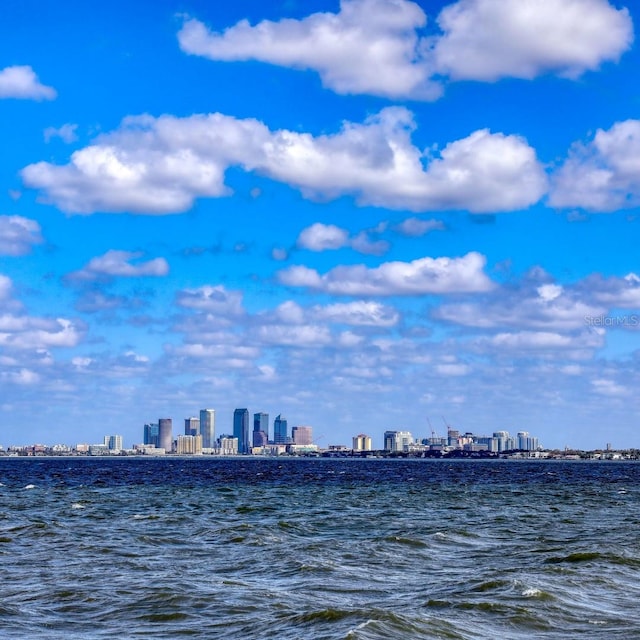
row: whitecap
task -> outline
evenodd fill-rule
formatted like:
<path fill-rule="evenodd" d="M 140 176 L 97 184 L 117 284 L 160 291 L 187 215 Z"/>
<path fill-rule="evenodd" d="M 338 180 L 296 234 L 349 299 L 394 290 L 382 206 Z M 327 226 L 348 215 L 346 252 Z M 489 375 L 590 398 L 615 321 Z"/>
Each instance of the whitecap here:
<path fill-rule="evenodd" d="M 536 597 L 541 595 L 541 590 L 536 588 L 527 588 L 522 592 L 522 596 L 525 597 Z"/>
<path fill-rule="evenodd" d="M 71 508 L 74 509 L 83 509 L 86 507 L 80 503 L 75 502 L 77 503 L 72 503 Z"/>
<path fill-rule="evenodd" d="M 35 487 L 35 485 L 33 484 L 29 484 L 25 486 L 24 489 L 34 489 Z"/>

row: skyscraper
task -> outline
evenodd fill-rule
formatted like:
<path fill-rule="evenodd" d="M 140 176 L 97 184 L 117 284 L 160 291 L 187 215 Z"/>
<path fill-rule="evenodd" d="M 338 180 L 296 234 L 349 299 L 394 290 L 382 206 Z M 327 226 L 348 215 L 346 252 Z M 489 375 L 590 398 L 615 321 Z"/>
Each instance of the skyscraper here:
<path fill-rule="evenodd" d="M 144 429 L 143 442 L 146 445 L 152 445 L 156 447 L 160 447 L 159 440 L 159 427 L 158 423 L 149 423 L 144 425 Z"/>
<path fill-rule="evenodd" d="M 254 414 L 254 420 L 253 437 L 252 442 L 254 447 L 266 446 L 268 444 L 269 422 L 269 414 L 260 412 Z"/>
<path fill-rule="evenodd" d="M 296 426 L 292 428 L 292 433 L 293 443 L 296 445 L 309 445 L 313 444 L 312 433 L 312 426 Z"/>
<path fill-rule="evenodd" d="M 353 437 L 352 442 L 354 451 L 372 451 L 372 438 L 365 434 L 358 434 L 357 436 Z"/>
<path fill-rule="evenodd" d="M 202 436 L 202 448 L 213 448 L 215 440 L 215 410 L 211 409 L 200 410 L 200 433 Z"/>
<path fill-rule="evenodd" d="M 159 447 L 164 448 L 167 453 L 172 452 L 172 442 L 173 438 L 172 431 L 172 418 L 162 418 L 158 420 L 159 430 Z"/>
<path fill-rule="evenodd" d="M 250 443 L 250 426 L 248 409 L 244 408 L 238 408 L 234 410 L 233 429 L 233 436 L 238 438 L 238 452 L 244 454 L 249 453 Z"/>
<path fill-rule="evenodd" d="M 287 420 L 280 415 L 278 415 L 274 421 L 274 444 L 286 444 L 288 435 L 288 425 Z"/>
<path fill-rule="evenodd" d="M 200 434 L 200 419 L 193 417 L 185 419 L 185 429 L 184 434 L 190 436 L 194 436 Z"/>

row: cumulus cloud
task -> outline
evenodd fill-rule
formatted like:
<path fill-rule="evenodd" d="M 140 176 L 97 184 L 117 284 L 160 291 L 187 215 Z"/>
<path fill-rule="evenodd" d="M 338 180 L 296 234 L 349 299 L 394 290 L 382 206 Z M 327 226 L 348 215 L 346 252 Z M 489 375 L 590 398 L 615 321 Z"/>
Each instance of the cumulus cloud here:
<path fill-rule="evenodd" d="M 387 252 L 389 248 L 389 243 L 383 240 L 373 240 L 370 235 L 371 231 L 362 231 L 351 237 L 347 230 L 331 224 L 315 223 L 301 231 L 297 241 L 297 247 L 317 252 L 350 247 L 360 253 L 371 255 L 381 255 Z"/>
<path fill-rule="evenodd" d="M 506 352 L 549 352 L 553 354 L 558 351 L 562 351 L 566 357 L 583 358 L 594 350 L 604 346 L 604 333 L 599 331 L 579 332 L 564 334 L 552 331 L 524 331 L 502 332 L 490 337 L 478 338 L 474 344 L 484 350 L 488 349 L 493 351 Z"/>
<path fill-rule="evenodd" d="M 402 107 L 389 107 L 359 123 L 346 122 L 338 133 L 318 136 L 285 130 L 272 131 L 254 119 L 241 120 L 220 114 L 196 115 L 184 118 L 143 116 L 126 118 L 120 129 L 100 137 L 91 145 L 74 152 L 67 166 L 41 162 L 27 166 L 20 172 L 26 185 L 42 191 L 42 199 L 70 213 L 90 213 L 98 211 L 164 214 L 188 210 L 198 197 L 220 197 L 230 193 L 224 182 L 225 170 L 234 165 L 300 189 L 305 197 L 327 199 L 350 195 L 360 204 L 417 211 L 463 209 L 475 213 L 507 211 L 526 208 L 539 200 L 546 190 L 546 175 L 533 150 L 522 137 L 482 129 L 447 145 L 439 152 L 431 151 L 427 156 L 410 141 L 415 125 L 412 113 Z"/>
<path fill-rule="evenodd" d="M 239 316 L 244 314 L 242 302 L 242 293 L 238 291 L 228 291 L 224 286 L 220 285 L 214 286 L 207 285 L 194 289 L 187 289 L 177 292 L 176 301 L 179 306 L 228 316 Z"/>
<path fill-rule="evenodd" d="M 591 275 L 583 281 L 580 286 L 584 291 L 586 295 L 591 295 L 599 303 L 609 308 L 619 308 L 636 309 L 640 308 L 640 277 L 634 273 L 630 273 L 621 278 L 617 277 L 605 278 L 598 274 Z"/>
<path fill-rule="evenodd" d="M 77 140 L 76 130 L 79 125 L 75 124 L 67 123 L 58 128 L 52 127 L 47 127 L 44 131 L 44 136 L 45 142 L 49 142 L 54 138 L 59 138 L 65 143 L 69 144 Z"/>
<path fill-rule="evenodd" d="M 64 318 L 53 319 L 11 315 L 1 315 L 0 320 L 0 346 L 7 349 L 20 350 L 33 350 L 54 347 L 72 347 L 78 345 L 83 333 L 82 328 L 76 323 Z"/>
<path fill-rule="evenodd" d="M 349 231 L 331 224 L 315 223 L 300 232 L 297 242 L 298 247 L 315 251 L 322 251 L 342 248 L 348 246 L 349 242 Z"/>
<path fill-rule="evenodd" d="M 485 329 L 505 327 L 545 330 L 554 329 L 560 331 L 577 329 L 585 327 L 587 317 L 598 316 L 606 311 L 606 307 L 591 297 L 586 297 L 582 291 L 575 288 L 567 288 L 551 283 L 540 284 L 525 282 L 515 286 L 497 288 L 485 300 L 445 304 L 433 311 L 434 318 L 465 326 Z"/>
<path fill-rule="evenodd" d="M 633 27 L 628 10 L 615 8 L 605 0 L 467 0 L 461 0 L 445 7 L 435 19 L 440 32 L 428 36 L 424 31 L 428 19 L 419 5 L 408 0 L 341 0 L 339 13 L 316 13 L 299 20 L 264 21 L 252 26 L 246 19 L 221 32 L 212 31 L 196 19 L 187 19 L 177 36 L 183 52 L 216 60 L 257 60 L 286 67 L 317 70 L 324 86 L 342 94 L 364 93 L 392 98 L 437 99 L 442 93 L 442 79 L 493 81 L 504 77 L 531 78 L 548 73 L 574 78 L 589 70 L 596 70 L 605 61 L 617 61 L 633 42 Z"/>
<path fill-rule="evenodd" d="M 347 266 L 339 266 L 322 275 L 316 271 L 305 266 L 297 265 L 279 272 L 278 279 L 284 285 L 305 287 L 339 295 L 367 296 L 374 295 L 406 295 L 439 294 L 488 291 L 494 285 L 484 272 L 486 258 L 479 253 L 471 252 L 460 258 L 450 258 L 446 257 L 434 258 L 427 257 L 408 262 L 397 261 L 384 263 L 377 268 L 369 268 L 363 265 Z"/>
<path fill-rule="evenodd" d="M 396 225 L 395 230 L 404 236 L 413 237 L 421 237 L 434 230 L 443 230 L 446 228 L 443 222 L 438 220 L 433 219 L 425 220 L 414 217 L 406 219 L 397 225 Z"/>
<path fill-rule="evenodd" d="M 33 245 L 42 243 L 43 240 L 39 223 L 34 220 L 18 216 L 0 216 L 0 255 L 17 256 L 21 256 L 27 254 L 31 251 Z"/>
<path fill-rule="evenodd" d="M 599 129 L 590 143 L 576 143 L 572 148 L 566 161 L 553 175 L 549 203 L 553 206 L 563 208 L 579 207 L 586 210 L 596 212 L 608 212 L 623 208 L 636 207 L 640 204 L 640 120 L 628 120 L 614 124 L 609 130 Z"/>
<path fill-rule="evenodd" d="M 68 279 L 72 281 L 93 280 L 117 277 L 142 277 L 149 276 L 158 277 L 167 275 L 170 267 L 164 258 L 157 258 L 146 261 L 137 260 L 144 254 L 140 252 L 133 252 L 114 250 L 109 250 L 103 255 L 91 259 L 87 265 L 80 270 L 69 274 Z"/>
<path fill-rule="evenodd" d="M 389 327 L 396 325 L 399 321 L 400 315 L 394 308 L 375 301 L 366 301 L 360 300 L 347 303 L 337 303 L 326 305 L 315 305 L 306 309 L 292 301 L 286 301 L 278 306 L 273 315 L 275 321 L 279 323 L 292 324 L 301 324 L 323 320 L 337 324 L 345 324 L 354 326 Z"/>
<path fill-rule="evenodd" d="M 36 74 L 30 66 L 12 66 L 7 67 L 0 71 L 0 99 L 9 98 L 40 100 L 51 100 L 56 98 L 57 94 L 55 90 L 51 87 L 41 84 Z"/>
<path fill-rule="evenodd" d="M 217 60 L 246 60 L 253 59 L 288 67 L 317 70 L 325 86 L 341 94 L 365 93 L 395 98 L 410 96 L 415 98 L 430 99 L 438 97 L 441 91 L 438 85 L 429 81 L 430 70 L 421 50 L 421 41 L 417 31 L 426 25 L 426 16 L 418 4 L 402 0 L 341 0 L 339 13 L 315 13 L 301 20 L 285 19 L 277 22 L 263 21 L 253 27 L 245 19 L 222 33 L 211 32 L 200 20 L 188 19 L 178 34 L 179 43 L 184 52 Z"/>
<path fill-rule="evenodd" d="M 461 0 L 443 9 L 436 20 L 444 35 L 436 39 L 434 49 L 435 65 L 439 72 L 455 80 L 470 80 L 493 81 L 505 77 L 531 79 L 546 73 L 555 73 L 562 76 L 574 78 L 589 70 L 596 70 L 604 61 L 617 61 L 633 42 L 633 25 L 627 9 L 617 10 L 605 0 L 520 0 Z"/>

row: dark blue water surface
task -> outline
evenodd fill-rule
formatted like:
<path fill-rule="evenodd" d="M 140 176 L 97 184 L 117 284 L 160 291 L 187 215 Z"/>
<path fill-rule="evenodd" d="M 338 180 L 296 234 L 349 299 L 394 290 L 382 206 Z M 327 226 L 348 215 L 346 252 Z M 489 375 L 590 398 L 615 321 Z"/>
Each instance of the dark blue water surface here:
<path fill-rule="evenodd" d="M 640 638 L 640 463 L 405 460 L 340 460 L 168 458 L 164 459 L 0 458 L 0 638 L 77 639 L 111 638 L 350 639 L 409 639 Z"/>

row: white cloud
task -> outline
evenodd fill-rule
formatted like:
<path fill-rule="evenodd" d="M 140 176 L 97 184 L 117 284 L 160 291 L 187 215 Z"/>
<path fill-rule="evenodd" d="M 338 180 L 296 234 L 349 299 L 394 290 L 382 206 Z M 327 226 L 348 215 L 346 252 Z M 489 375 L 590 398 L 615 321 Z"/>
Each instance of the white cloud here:
<path fill-rule="evenodd" d="M 591 142 L 587 144 L 578 143 L 573 146 L 566 161 L 552 176 L 552 187 L 548 202 L 553 206 L 564 208 L 580 207 L 587 210 L 597 212 L 607 212 L 630 207 L 637 207 L 640 203 L 640 120 L 627 120 L 616 124 L 608 130 L 599 129 Z"/>
<path fill-rule="evenodd" d="M 190 308 L 228 316 L 240 316 L 244 314 L 242 302 L 242 293 L 238 291 L 228 291 L 224 286 L 220 285 L 213 286 L 209 285 L 205 285 L 196 289 L 186 289 L 178 292 L 176 298 L 178 305 L 185 308 Z"/>
<path fill-rule="evenodd" d="M 376 268 L 369 268 L 363 265 L 337 267 L 323 275 L 304 266 L 294 266 L 282 271 L 278 275 L 280 282 L 286 285 L 312 288 L 339 295 L 414 295 L 488 291 L 494 285 L 484 272 L 486 258 L 479 253 L 471 252 L 461 258 L 433 258 L 427 257 L 409 262 L 387 262 Z"/>
<path fill-rule="evenodd" d="M 640 279 L 635 273 L 630 273 L 621 278 L 617 277 L 604 278 L 599 275 L 593 275 L 589 277 L 581 284 L 583 289 L 591 295 L 600 303 L 610 308 L 622 307 L 620 308 L 638 309 L 640 306 Z"/>
<path fill-rule="evenodd" d="M 610 379 L 601 378 L 590 381 L 595 392 L 602 395 L 614 397 L 623 397 L 631 395 L 631 390 L 621 385 Z"/>
<path fill-rule="evenodd" d="M 72 280 L 94 280 L 102 278 L 123 277 L 140 277 L 151 276 L 158 277 L 167 275 L 169 271 L 168 262 L 163 258 L 157 258 L 146 261 L 131 262 L 140 258 L 143 254 L 139 252 L 131 252 L 115 250 L 109 250 L 104 255 L 92 258 L 83 269 L 69 274 L 68 278 Z"/>
<path fill-rule="evenodd" d="M 435 366 L 435 369 L 438 374 L 446 376 L 462 376 L 467 375 L 471 372 L 471 368 L 468 365 L 460 363 L 448 363 L 444 364 L 439 364 Z"/>
<path fill-rule="evenodd" d="M 471 80 L 492 81 L 505 77 L 532 79 L 542 74 L 551 73 L 574 78 L 589 70 L 596 70 L 604 61 L 617 61 L 633 42 L 633 25 L 627 9 L 617 10 L 605 0 L 543 0 L 461 0 L 442 9 L 437 21 L 444 34 L 436 39 L 434 51 L 436 69 L 454 80 Z"/>
<path fill-rule="evenodd" d="M 33 350 L 51 347 L 72 347 L 78 344 L 83 333 L 79 326 L 71 321 L 63 318 L 52 319 L 40 318 L 34 318 L 26 316 L 1 316 L 0 321 L 0 346 L 10 349 L 21 350 Z"/>
<path fill-rule="evenodd" d="M 193 19 L 186 21 L 178 35 L 179 42 L 183 51 L 215 60 L 243 60 L 254 59 L 283 66 L 318 70 L 324 86 L 342 94 L 365 93 L 396 98 L 408 96 L 425 99 L 437 98 L 441 91 L 438 85 L 429 81 L 430 70 L 422 55 L 417 30 L 426 25 L 426 16 L 417 3 L 400 0 L 341 0 L 339 13 L 315 13 L 301 20 L 284 19 L 278 22 L 264 21 L 252 27 L 245 19 L 222 33 L 211 32 L 203 23 Z"/>
<path fill-rule="evenodd" d="M 331 224 L 315 223 L 300 232 L 297 242 L 298 247 L 315 251 L 323 251 L 343 248 L 349 244 L 349 231 Z"/>
<path fill-rule="evenodd" d="M 381 255 L 387 252 L 389 248 L 389 243 L 383 240 L 373 240 L 370 236 L 371 231 L 362 231 L 351 237 L 348 231 L 335 225 L 319 223 L 315 223 L 301 231 L 297 241 L 297 246 L 304 249 L 308 249 L 316 252 L 350 247 L 357 252 L 369 255 Z M 374 233 L 378 231 L 373 229 Z"/>
<path fill-rule="evenodd" d="M 219 114 L 196 115 L 185 118 L 143 116 L 126 118 L 120 129 L 100 137 L 91 145 L 72 153 L 70 163 L 62 166 L 41 162 L 24 167 L 21 174 L 26 185 L 43 191 L 42 200 L 71 213 L 90 213 L 98 211 L 164 214 L 188 210 L 197 197 L 222 197 L 230 192 L 223 182 L 226 169 L 236 165 L 299 189 L 305 197 L 331 199 L 351 194 L 361 204 L 418 211 L 464 209 L 474 213 L 507 211 L 526 208 L 539 200 L 546 190 L 546 176 L 533 150 L 521 137 L 482 130 L 446 145 L 440 153 L 425 154 L 411 143 L 411 135 L 415 125 L 411 112 L 401 107 L 389 107 L 359 123 L 346 122 L 337 134 L 316 136 L 285 130 L 271 132 L 258 120 L 240 120 Z"/>
<path fill-rule="evenodd" d="M 44 130 L 44 136 L 45 142 L 49 142 L 54 138 L 59 138 L 64 142 L 68 144 L 77 140 L 76 128 L 79 126 L 76 124 L 67 123 L 58 128 L 49 127 Z"/>
<path fill-rule="evenodd" d="M 281 346 L 309 347 L 324 346 L 330 344 L 332 341 L 331 333 L 327 327 L 312 325 L 298 325 L 294 326 L 290 325 L 269 325 L 259 327 L 257 333 L 258 337 L 262 343 Z"/>
<path fill-rule="evenodd" d="M 390 327 L 396 325 L 399 320 L 399 313 L 393 308 L 374 301 L 355 301 L 347 303 L 337 303 L 324 306 L 316 306 L 311 309 L 312 316 L 334 322 L 358 326 L 367 326 Z"/>
<path fill-rule="evenodd" d="M 40 225 L 34 220 L 18 216 L 0 216 L 0 255 L 17 256 L 21 256 L 29 253 L 34 244 L 39 244 L 43 242 Z"/>
<path fill-rule="evenodd" d="M 487 346 L 500 351 L 528 352 L 539 351 L 545 351 L 553 353 L 557 351 L 564 351 L 566 356 L 584 357 L 585 353 L 604 346 L 604 333 L 595 331 L 569 334 L 562 334 L 551 331 L 519 331 L 499 333 L 490 337 L 476 339 L 475 344 L 481 347 Z"/>
<path fill-rule="evenodd" d="M 426 15 L 417 3 L 406 0 L 341 0 L 339 13 L 316 13 L 299 20 L 263 21 L 252 27 L 246 19 L 222 32 L 210 31 L 200 20 L 188 19 L 177 35 L 182 51 L 216 60 L 257 60 L 286 67 L 317 70 L 325 87 L 344 94 L 363 93 L 394 98 L 435 99 L 442 95 L 442 79 L 493 81 L 503 77 L 531 78 L 548 73 L 574 78 L 589 70 L 596 70 L 604 61 L 617 61 L 633 42 L 633 26 L 627 9 L 617 10 L 605 0 L 462 0 L 444 7 L 436 20 L 440 33 L 425 35 Z"/>
<path fill-rule="evenodd" d="M 22 367 L 20 370 L 13 372 L 9 372 L 5 371 L 0 373 L 0 378 L 6 383 L 10 383 L 23 386 L 28 386 L 38 384 L 41 379 L 39 374 L 33 371 Z"/>
<path fill-rule="evenodd" d="M 410 237 L 421 237 L 434 230 L 443 230 L 446 228 L 443 222 L 436 219 L 424 220 L 414 217 L 406 219 L 396 226 L 394 229 L 403 235 Z"/>
<path fill-rule="evenodd" d="M 5 98 L 11 98 L 41 100 L 51 100 L 56 98 L 57 93 L 53 88 L 41 84 L 36 74 L 30 66 L 14 66 L 7 67 L 0 71 L 0 99 Z"/>

